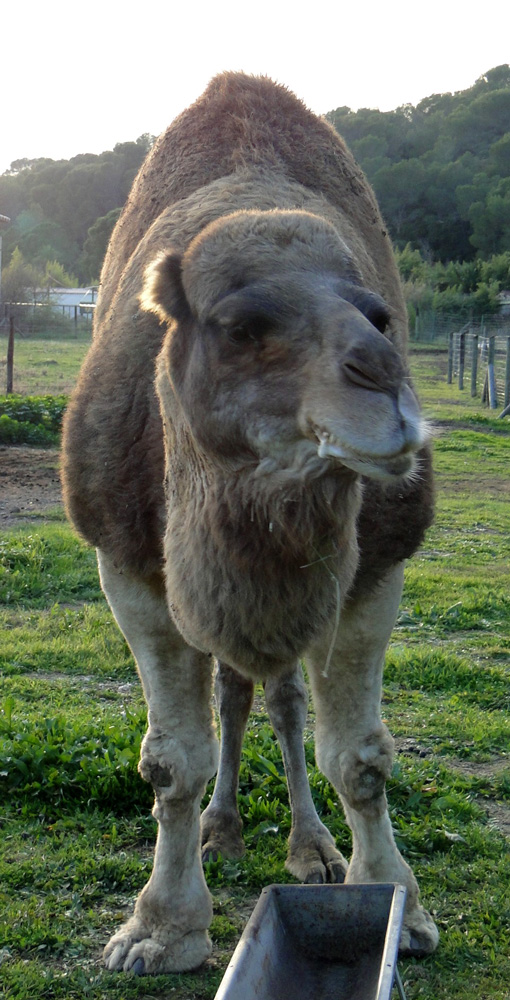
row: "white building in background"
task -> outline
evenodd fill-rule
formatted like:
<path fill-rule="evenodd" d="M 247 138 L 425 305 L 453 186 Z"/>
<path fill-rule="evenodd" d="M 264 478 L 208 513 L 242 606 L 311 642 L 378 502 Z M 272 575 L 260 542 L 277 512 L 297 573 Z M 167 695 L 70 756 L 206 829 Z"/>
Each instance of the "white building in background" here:
<path fill-rule="evenodd" d="M 500 302 L 500 311 L 502 315 L 506 316 L 510 316 L 510 291 L 504 290 L 499 293 L 498 298 Z"/>
<path fill-rule="evenodd" d="M 83 316 L 93 312 L 97 298 L 98 286 L 91 286 L 87 288 L 71 288 L 53 287 L 35 290 L 35 303 L 50 305 L 70 318 L 74 318 L 76 309 L 78 315 Z"/>

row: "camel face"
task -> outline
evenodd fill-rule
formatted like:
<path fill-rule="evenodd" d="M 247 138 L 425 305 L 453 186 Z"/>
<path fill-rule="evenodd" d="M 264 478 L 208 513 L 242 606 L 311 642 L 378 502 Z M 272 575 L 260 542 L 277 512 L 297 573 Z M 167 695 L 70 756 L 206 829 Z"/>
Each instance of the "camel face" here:
<path fill-rule="evenodd" d="M 426 432 L 400 357 L 384 332 L 391 322 L 391 311 L 381 298 L 349 280 L 352 265 L 332 227 L 306 213 L 241 213 L 204 232 L 182 260 L 163 256 L 149 272 L 142 302 L 171 324 L 161 355 L 166 373 L 195 441 L 207 456 L 239 467 L 271 460 L 283 469 L 301 468 L 306 458 L 320 457 L 324 475 L 332 464 L 380 479 L 394 480 L 414 471 L 416 452 L 425 444 Z M 207 266 L 207 294 L 201 280 Z"/>

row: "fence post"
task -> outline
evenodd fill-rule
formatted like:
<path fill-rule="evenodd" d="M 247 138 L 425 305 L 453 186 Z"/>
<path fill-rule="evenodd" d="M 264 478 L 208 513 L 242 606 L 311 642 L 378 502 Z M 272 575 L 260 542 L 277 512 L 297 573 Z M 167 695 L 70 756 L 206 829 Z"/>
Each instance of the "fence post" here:
<path fill-rule="evenodd" d="M 496 384 L 494 363 L 495 359 L 495 348 L 496 340 L 495 336 L 490 336 L 489 341 L 488 366 L 487 368 L 489 405 L 491 409 L 496 409 L 498 404 L 497 401 L 497 388 Z"/>
<path fill-rule="evenodd" d="M 453 361 L 454 339 L 454 334 L 451 330 L 448 337 L 448 362 L 447 381 L 448 385 L 452 383 L 453 375 Z"/>
<path fill-rule="evenodd" d="M 10 316 L 8 341 L 7 356 L 7 380 L 6 393 L 8 395 L 13 393 L 13 373 L 14 351 L 14 320 L 13 316 Z"/>
<path fill-rule="evenodd" d="M 507 337 L 506 344 L 506 356 L 505 379 L 505 389 L 504 404 L 505 410 L 510 404 L 510 337 Z"/>
<path fill-rule="evenodd" d="M 478 335 L 473 332 L 472 339 L 472 347 L 471 370 L 471 397 L 475 397 L 477 393 L 477 378 L 478 356 Z"/>
<path fill-rule="evenodd" d="M 460 391 L 464 388 L 464 375 L 465 353 L 465 331 L 461 331 L 459 335 L 459 360 L 458 381 L 458 385 Z"/>

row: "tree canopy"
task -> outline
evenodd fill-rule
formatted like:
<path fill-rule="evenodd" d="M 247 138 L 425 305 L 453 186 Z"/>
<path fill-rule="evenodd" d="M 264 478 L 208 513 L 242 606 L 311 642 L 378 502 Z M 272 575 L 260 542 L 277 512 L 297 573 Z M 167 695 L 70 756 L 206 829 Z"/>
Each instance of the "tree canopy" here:
<path fill-rule="evenodd" d="M 510 65 L 492 68 L 465 91 L 427 96 L 415 106 L 406 104 L 390 112 L 340 107 L 326 116 L 346 140 L 373 185 L 396 248 L 418 250 L 427 263 L 486 259 L 510 251 Z M 4 233 L 4 261 L 7 267 L 17 247 L 16 272 L 22 265 L 45 274 L 47 262 L 57 263 L 84 283 L 97 282 L 108 240 L 137 172 L 155 138 L 146 133 L 133 142 L 120 143 L 99 155 L 81 154 L 69 160 L 19 159 L 0 178 L 0 213 L 10 217 L 13 223 Z"/>
<path fill-rule="evenodd" d="M 67 160 L 54 161 L 50 159 L 16 160 L 0 178 L 0 212 L 11 218 L 12 224 L 4 233 L 4 252 L 7 263 L 17 246 L 27 263 L 44 272 L 46 261 L 57 261 L 68 271 L 74 271 L 82 282 L 97 281 L 108 239 L 115 221 L 128 196 L 133 180 L 155 138 L 146 133 L 134 142 L 121 143 L 100 155 L 82 154 Z"/>
<path fill-rule="evenodd" d="M 327 117 L 345 139 L 374 187 L 384 216 L 397 247 L 414 246 L 432 260 L 472 260 L 477 255 L 486 257 L 510 250 L 510 66 L 502 65 L 487 72 L 469 89 L 452 94 L 431 95 L 415 106 L 405 105 L 389 113 L 365 108 L 355 112 L 344 106 L 328 113 Z"/>

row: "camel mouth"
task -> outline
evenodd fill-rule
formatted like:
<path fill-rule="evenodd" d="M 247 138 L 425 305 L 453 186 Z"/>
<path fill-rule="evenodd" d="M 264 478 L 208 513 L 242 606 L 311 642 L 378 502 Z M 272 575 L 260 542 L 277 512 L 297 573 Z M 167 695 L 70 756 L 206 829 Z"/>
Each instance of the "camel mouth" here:
<path fill-rule="evenodd" d="M 313 425 L 312 429 L 318 441 L 317 453 L 320 458 L 337 461 L 359 474 L 373 478 L 391 480 L 412 475 L 416 462 L 414 448 L 404 447 L 389 455 L 377 455 L 361 452 L 344 443 L 335 435 L 330 430 Z"/>

